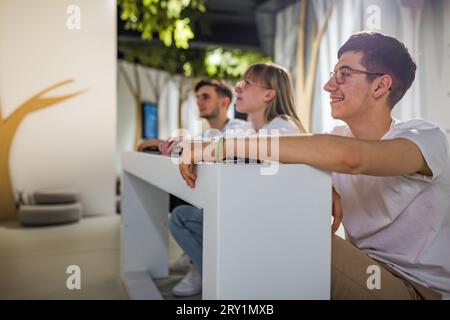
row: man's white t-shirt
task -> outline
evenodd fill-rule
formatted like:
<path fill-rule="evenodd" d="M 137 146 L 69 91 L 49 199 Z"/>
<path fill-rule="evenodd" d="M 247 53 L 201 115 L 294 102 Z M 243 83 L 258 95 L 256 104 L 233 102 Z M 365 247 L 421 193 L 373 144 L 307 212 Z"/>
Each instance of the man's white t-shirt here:
<path fill-rule="evenodd" d="M 433 175 L 429 177 L 417 174 L 384 177 L 333 173 L 333 184 L 336 190 L 341 196 L 343 211 L 343 224 L 350 241 L 371 257 L 387 264 L 406 277 L 441 293 L 444 299 L 450 299 L 450 171 L 449 148 L 446 134 L 436 125 L 419 119 L 402 122 L 394 119 L 389 130 L 381 139 L 407 138 L 418 146 Z M 352 133 L 348 126 L 337 126 L 330 134 L 352 137 Z"/>

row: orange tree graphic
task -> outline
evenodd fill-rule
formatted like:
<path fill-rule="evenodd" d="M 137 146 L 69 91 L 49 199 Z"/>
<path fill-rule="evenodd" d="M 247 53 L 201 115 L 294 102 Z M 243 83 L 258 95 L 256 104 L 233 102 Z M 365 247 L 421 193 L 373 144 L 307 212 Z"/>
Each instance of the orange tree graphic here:
<path fill-rule="evenodd" d="M 10 153 L 10 149 L 16 132 L 20 125 L 27 115 L 33 112 L 41 110 L 57 104 L 61 102 L 73 98 L 86 90 L 78 91 L 70 94 L 48 97 L 42 96 L 54 89 L 75 81 L 70 79 L 55 84 L 41 91 L 29 99 L 20 106 L 8 117 L 3 119 L 1 107 L 0 108 L 0 220 L 7 220 L 15 218 L 16 211 L 15 200 L 10 173 L 9 157 Z"/>

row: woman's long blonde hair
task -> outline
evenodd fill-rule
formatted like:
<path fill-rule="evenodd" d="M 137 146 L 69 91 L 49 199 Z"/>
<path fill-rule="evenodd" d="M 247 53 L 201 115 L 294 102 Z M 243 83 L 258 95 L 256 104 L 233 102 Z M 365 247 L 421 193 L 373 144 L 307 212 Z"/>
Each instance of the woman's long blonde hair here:
<path fill-rule="evenodd" d="M 266 88 L 275 90 L 276 94 L 274 98 L 269 104 L 265 111 L 266 120 L 269 122 L 277 117 L 281 117 L 285 119 L 293 121 L 301 132 L 306 132 L 299 118 L 296 113 L 291 77 L 286 69 L 279 65 L 271 63 L 256 63 L 248 68 L 243 77 L 259 84 Z"/>

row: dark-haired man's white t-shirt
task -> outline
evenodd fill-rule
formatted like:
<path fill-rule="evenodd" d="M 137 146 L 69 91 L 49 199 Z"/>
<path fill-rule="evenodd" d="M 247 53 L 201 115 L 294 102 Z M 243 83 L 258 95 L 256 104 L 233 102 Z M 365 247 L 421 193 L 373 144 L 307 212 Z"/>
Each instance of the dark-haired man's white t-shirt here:
<path fill-rule="evenodd" d="M 343 224 L 350 241 L 371 257 L 385 263 L 406 277 L 430 288 L 442 294 L 444 299 L 450 299 L 450 171 L 449 148 L 447 136 L 439 127 L 423 120 L 417 119 L 404 122 L 393 120 L 389 130 L 381 140 L 400 138 L 408 139 L 417 145 L 432 172 L 432 177 L 417 174 L 382 177 L 333 173 L 333 184 L 336 190 L 341 196 L 343 211 Z M 337 126 L 330 134 L 351 137 L 353 136 L 348 126 Z"/>

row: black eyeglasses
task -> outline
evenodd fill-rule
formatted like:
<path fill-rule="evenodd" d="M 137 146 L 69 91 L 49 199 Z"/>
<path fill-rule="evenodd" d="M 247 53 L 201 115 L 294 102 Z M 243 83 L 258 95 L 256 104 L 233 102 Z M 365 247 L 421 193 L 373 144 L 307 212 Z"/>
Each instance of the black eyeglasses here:
<path fill-rule="evenodd" d="M 249 80 L 243 79 L 236 83 L 236 85 L 235 88 L 241 90 L 241 91 L 245 90 L 246 87 L 253 86 L 257 86 L 261 87 L 265 89 L 270 89 L 262 85 L 255 83 L 250 82 Z"/>
<path fill-rule="evenodd" d="M 336 71 L 331 72 L 330 74 L 330 78 L 335 78 L 337 84 L 343 84 L 348 76 L 349 76 L 353 73 L 371 74 L 380 76 L 384 75 L 384 73 L 372 72 L 365 71 L 351 68 L 352 67 L 346 66 L 342 66 Z"/>

